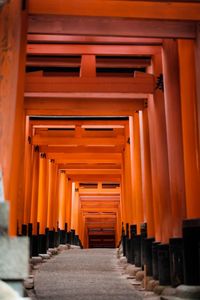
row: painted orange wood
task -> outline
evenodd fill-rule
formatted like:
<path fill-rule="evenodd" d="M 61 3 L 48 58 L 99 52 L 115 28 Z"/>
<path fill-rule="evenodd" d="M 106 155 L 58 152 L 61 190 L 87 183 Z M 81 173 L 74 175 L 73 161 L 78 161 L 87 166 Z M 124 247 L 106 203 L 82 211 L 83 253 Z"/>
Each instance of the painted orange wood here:
<path fill-rule="evenodd" d="M 143 201 L 144 201 L 142 193 L 142 183 L 141 162 L 141 152 L 140 141 L 139 120 L 139 114 L 138 112 L 134 114 L 133 119 L 133 146 L 132 144 L 133 150 L 133 166 L 132 164 L 133 172 L 133 200 L 135 203 L 135 222 L 137 225 L 137 233 L 140 234 L 140 227 L 141 223 L 144 223 L 144 206 Z"/>
<path fill-rule="evenodd" d="M 147 109 L 143 110 L 145 111 L 140 111 L 139 114 L 140 136 L 141 159 L 141 163 L 142 185 L 142 193 L 144 208 L 144 220 L 147 224 L 147 233 L 148 237 L 155 237 L 154 223 L 153 202 L 152 181 L 150 150 L 149 132 L 148 117 Z"/>
<path fill-rule="evenodd" d="M 48 162 L 46 158 L 44 153 L 42 153 L 40 154 L 39 165 L 39 176 L 38 195 L 38 206 L 37 221 L 40 224 L 39 231 L 40 234 L 45 234 L 45 230 L 47 226 L 47 221 L 48 201 L 48 166 L 47 164 Z"/>
<path fill-rule="evenodd" d="M 26 19 L 27 11 L 21 11 L 21 2 L 11 1 L 0 10 L 0 39 L 2 41 L 0 48 L 0 55 L 1 59 L 0 66 L 0 122 L 0 165 L 3 171 L 3 180 L 4 184 L 5 198 L 10 201 L 11 206 L 10 211 L 10 224 L 9 231 L 10 235 L 15 235 L 17 227 L 17 219 L 20 224 L 23 220 L 23 188 L 24 184 L 23 179 L 23 161 L 24 155 L 20 148 L 24 145 L 24 130 L 25 128 L 23 110 L 23 92 L 25 57 L 26 33 L 27 24 Z M 22 173 L 21 177 L 17 176 Z"/>
<path fill-rule="evenodd" d="M 91 116 L 103 116 L 107 115 L 112 116 L 123 116 L 132 115 L 136 110 L 140 110 L 144 109 L 145 105 L 145 99 L 147 98 L 147 94 L 142 94 L 142 98 L 137 94 L 124 94 L 123 98 L 121 94 L 118 93 L 114 94 L 107 94 L 107 98 L 102 98 L 100 93 L 95 93 L 92 98 L 88 99 L 82 93 L 82 96 L 76 98 L 74 94 L 72 100 L 67 97 L 61 98 L 55 93 L 51 93 L 51 97 L 36 97 L 38 96 L 25 97 L 25 111 L 27 115 L 56 115 L 61 116 L 66 115 L 71 116 L 75 115 L 84 116 L 86 115 Z M 115 96 L 115 99 L 112 98 Z"/>
<path fill-rule="evenodd" d="M 184 164 L 185 172 L 186 203 L 187 218 L 200 218 L 200 202 L 197 195 L 200 195 L 200 171 L 199 167 L 200 163 L 199 156 L 200 155 L 199 148 L 198 130 L 197 105 L 196 83 L 195 72 L 194 42 L 192 41 L 182 40 L 184 41 L 178 41 L 178 48 L 180 68 L 180 77 L 181 99 L 182 119 L 183 141 Z"/>
<path fill-rule="evenodd" d="M 196 35 L 196 27 L 194 22 L 186 21 L 175 21 L 151 20 L 123 18 L 91 17 L 79 16 L 67 16 L 67 17 L 60 15 L 29 15 L 29 33 L 51 34 L 54 35 L 60 34 L 67 35 L 82 35 L 87 37 L 91 35 L 98 36 L 104 36 L 108 38 L 116 37 L 120 39 L 129 37 L 150 38 L 154 37 L 161 38 L 176 38 L 195 39 Z M 96 26 L 97 22 L 99 26 Z"/>
<path fill-rule="evenodd" d="M 61 170 L 59 173 L 59 191 L 58 195 L 59 199 L 59 213 L 58 211 L 59 216 L 58 221 L 58 225 L 59 229 L 64 230 L 65 228 L 65 223 L 66 205 L 66 176 L 65 171 Z"/>
<path fill-rule="evenodd" d="M 58 0 L 56 3 L 52 0 L 43 0 L 42 2 L 38 0 L 30 0 L 30 7 L 29 12 L 32 14 L 51 14 L 62 15 L 95 16 L 119 17 L 128 18 L 145 19 L 186 20 L 200 20 L 200 7 L 199 3 L 179 3 L 173 2 L 173 3 L 159 2 L 137 1 L 116 1 L 104 0 L 102 5 L 102 0 L 85 0 L 84 2 L 80 0 L 69 1 L 63 0 Z"/>
<path fill-rule="evenodd" d="M 36 235 L 37 233 L 37 221 L 38 203 L 38 196 L 39 178 L 39 148 L 35 146 L 34 149 L 33 155 L 32 170 L 32 184 L 31 203 L 31 207 L 30 222 L 32 223 L 33 235 Z"/>
<path fill-rule="evenodd" d="M 154 77 L 149 75 L 148 77 L 140 77 L 142 76 L 131 78 L 119 78 L 109 77 L 109 81 L 106 77 L 98 77 L 94 78 L 90 77 L 89 78 L 67 77 L 60 77 L 58 76 L 48 77 L 43 76 L 43 77 L 29 75 L 26 77 L 26 81 L 25 92 L 32 93 L 38 92 L 41 93 L 50 93 L 50 94 L 44 94 L 44 96 L 51 97 L 51 94 L 52 93 L 60 93 L 56 96 L 63 96 L 66 93 L 123 93 L 121 92 L 130 93 L 142 94 L 149 93 L 153 93 L 154 89 Z M 74 94 L 74 97 L 71 94 L 71 97 L 75 98 L 80 98 L 79 94 Z M 39 97 L 43 96 L 40 93 Z M 57 95 L 52 95 L 53 96 Z"/>
<path fill-rule="evenodd" d="M 81 62 L 80 77 L 96 77 L 96 59 L 95 55 L 82 55 Z"/>
<path fill-rule="evenodd" d="M 47 228 L 49 228 L 49 230 L 53 230 L 54 226 L 54 220 L 53 216 L 54 210 L 55 209 L 54 205 L 56 194 L 56 168 L 55 161 L 53 160 L 49 160 L 48 163 L 48 177 L 49 175 L 48 182 L 48 202 L 47 221 Z"/>
<path fill-rule="evenodd" d="M 182 236 L 182 221 L 186 216 L 185 189 L 184 168 L 183 151 L 182 128 L 181 105 L 180 91 L 179 76 L 179 65 L 178 52 L 177 41 L 173 40 L 164 40 L 163 45 L 163 50 L 162 54 L 163 60 L 164 82 L 165 111 L 166 117 L 167 146 L 168 146 L 169 171 L 170 185 L 170 190 L 172 213 L 172 219 L 173 237 L 178 237 Z"/>
<path fill-rule="evenodd" d="M 197 26 L 196 32 L 195 49 L 195 60 L 196 76 L 196 80 L 197 98 L 197 107 L 198 121 L 198 125 L 199 139 L 200 141 L 200 84 L 199 86 L 200 78 L 200 23 L 197 23 L 196 28 Z"/>
<path fill-rule="evenodd" d="M 150 145 L 151 153 L 152 173 L 153 195 L 154 202 L 155 230 L 155 236 L 157 241 L 161 241 L 163 243 L 168 243 L 169 239 L 172 235 L 172 216 L 170 196 L 169 174 L 168 161 L 167 145 L 165 112 L 164 103 L 164 95 L 162 91 L 157 88 L 153 97 L 150 96 L 148 107 L 148 115 L 150 134 Z M 162 64 L 160 55 L 156 55 L 153 59 L 153 70 L 155 77 L 159 76 L 162 72 Z"/>
<path fill-rule="evenodd" d="M 71 230 L 71 222 L 72 206 L 72 181 L 68 178 L 67 178 L 66 195 L 66 222 L 68 225 L 68 231 Z"/>
<path fill-rule="evenodd" d="M 31 207 L 31 201 L 32 183 L 32 171 L 33 173 L 32 167 L 32 163 L 33 157 L 32 159 L 33 153 L 33 148 L 31 144 L 31 138 L 32 134 L 31 129 L 29 122 L 29 117 L 26 117 L 26 124 L 25 143 L 25 155 L 24 170 L 25 178 L 24 182 L 25 186 L 24 191 L 24 213 L 23 224 L 27 224 L 30 223 Z"/>
<path fill-rule="evenodd" d="M 78 235 L 79 223 L 79 183 L 77 182 L 73 182 L 72 187 L 72 204 L 71 221 L 71 228 L 75 230 Z"/>

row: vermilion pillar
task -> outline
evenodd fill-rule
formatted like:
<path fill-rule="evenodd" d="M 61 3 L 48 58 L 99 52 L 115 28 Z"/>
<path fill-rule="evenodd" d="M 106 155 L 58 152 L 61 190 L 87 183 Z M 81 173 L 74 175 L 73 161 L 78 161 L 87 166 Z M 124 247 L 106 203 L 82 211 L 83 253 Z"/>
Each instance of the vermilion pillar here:
<path fill-rule="evenodd" d="M 56 180 L 56 168 L 55 161 L 52 159 L 48 161 L 48 203 L 47 222 L 47 228 L 52 231 L 54 228 L 53 216 L 54 210 L 54 205 L 56 194 L 55 195 L 56 189 L 56 184 L 55 186 Z"/>
<path fill-rule="evenodd" d="M 127 223 L 132 224 L 133 222 L 133 207 L 132 188 L 132 182 L 131 177 L 132 179 L 131 168 L 131 156 L 130 139 L 129 128 L 126 124 L 125 131 L 125 147 L 123 155 L 123 182 L 122 180 L 123 187 L 122 191 L 123 191 L 122 201 L 122 205 L 124 213 L 124 223 Z"/>
<path fill-rule="evenodd" d="M 47 220 L 48 200 L 48 174 L 47 161 L 45 153 L 41 153 L 40 155 L 39 166 L 39 176 L 38 195 L 38 209 L 37 220 L 39 224 L 39 233 L 43 235 L 44 233 L 45 235 L 45 231 L 47 224 Z"/>
<path fill-rule="evenodd" d="M 143 199 L 142 194 L 142 183 L 141 162 L 141 154 L 140 141 L 139 120 L 139 114 L 140 113 L 136 112 L 133 117 L 133 166 L 132 164 L 133 171 L 133 200 L 135 203 L 135 222 L 137 225 L 137 233 L 140 234 L 140 226 L 144 221 Z"/>
<path fill-rule="evenodd" d="M 72 201 L 72 181 L 68 178 L 67 178 L 66 195 L 66 222 L 68 225 L 68 232 L 71 228 L 71 217 Z"/>
<path fill-rule="evenodd" d="M 33 151 L 31 141 L 31 135 L 32 137 L 31 129 L 29 121 L 29 117 L 26 117 L 26 126 L 25 145 L 25 160 L 24 169 L 25 179 L 24 198 L 24 213 L 23 224 L 26 225 L 29 223 L 30 223 L 31 207 L 31 203 L 32 183 L 32 159 Z"/>
<path fill-rule="evenodd" d="M 200 170 L 199 147 L 198 121 L 197 112 L 197 104 L 196 81 L 195 64 L 194 41 L 190 40 L 178 40 L 178 48 L 180 68 L 180 78 L 181 98 L 182 120 L 183 140 L 185 179 L 186 203 L 187 218 L 200 218 L 200 203 L 198 195 L 200 195 Z"/>
<path fill-rule="evenodd" d="M 154 237 L 155 232 L 154 229 L 154 221 L 153 200 L 152 184 L 151 167 L 150 150 L 149 135 L 148 118 L 147 109 L 143 109 L 145 110 L 139 112 L 140 135 L 141 160 L 142 185 L 142 192 L 144 208 L 144 220 L 147 224 L 147 233 L 148 237 Z"/>
<path fill-rule="evenodd" d="M 32 223 L 33 234 L 36 235 L 37 233 L 37 220 L 38 202 L 38 195 L 39 177 L 39 147 L 35 145 L 33 154 L 32 171 L 32 184 L 31 203 L 31 210 L 30 219 L 30 223 Z"/>
<path fill-rule="evenodd" d="M 149 97 L 148 104 L 148 118 L 149 122 L 150 142 L 151 156 L 152 176 L 153 198 L 154 202 L 155 230 L 155 236 L 157 241 L 161 241 L 163 243 L 168 243 L 169 239 L 172 235 L 172 221 L 171 217 L 172 213 L 171 211 L 170 190 L 169 177 L 168 156 L 167 147 L 166 126 L 165 113 L 164 98 L 164 94 L 162 90 L 162 86 L 157 85 L 154 95 Z M 162 80 L 162 69 L 161 54 L 159 53 L 153 57 L 153 72 L 157 80 L 157 82 L 159 78 Z"/>
<path fill-rule="evenodd" d="M 185 217 L 186 213 L 185 208 L 185 191 L 184 168 L 183 151 L 182 128 L 181 105 L 180 91 L 179 74 L 178 48 L 176 40 L 164 40 L 163 45 L 162 57 L 163 59 L 164 83 L 165 112 L 166 118 L 167 145 L 169 166 L 170 189 L 170 193 L 172 212 L 172 219 L 173 237 L 180 237 L 182 234 L 182 221 Z"/>
<path fill-rule="evenodd" d="M 59 229 L 64 230 L 65 228 L 65 223 L 66 205 L 66 175 L 64 170 L 61 170 L 59 173 L 59 194 L 58 192 L 59 200 L 59 210 L 58 214 L 59 216 L 58 220 L 59 224 Z"/>
<path fill-rule="evenodd" d="M 78 232 L 78 228 L 79 212 L 79 184 L 80 183 L 76 182 L 72 184 L 72 206 L 71 223 L 71 228 Z"/>

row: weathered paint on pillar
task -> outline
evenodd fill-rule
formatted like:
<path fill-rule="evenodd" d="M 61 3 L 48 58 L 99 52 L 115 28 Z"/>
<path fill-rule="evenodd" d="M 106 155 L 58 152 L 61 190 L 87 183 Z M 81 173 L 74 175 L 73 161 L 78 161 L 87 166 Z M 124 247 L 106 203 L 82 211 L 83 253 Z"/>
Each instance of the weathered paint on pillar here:
<path fill-rule="evenodd" d="M 172 219 L 173 237 L 180 237 L 182 234 L 182 220 L 186 217 L 185 200 L 185 191 L 184 168 L 183 151 L 182 128 L 181 105 L 180 90 L 179 75 L 179 71 L 178 48 L 176 40 L 164 40 L 163 45 L 162 55 L 163 61 L 164 83 L 165 112 L 166 116 L 167 145 L 168 149 L 169 170 L 170 186 L 170 193 L 172 212 Z"/>
<path fill-rule="evenodd" d="M 168 158 L 167 147 L 166 126 L 165 115 L 164 98 L 164 94 L 162 90 L 162 86 L 157 86 L 155 90 L 154 96 L 149 96 L 148 105 L 148 118 L 149 122 L 150 142 L 151 155 L 152 175 L 153 197 L 154 202 L 155 232 L 155 236 L 157 241 L 161 241 L 163 243 L 168 243 L 169 239 L 172 235 L 171 205 L 170 200 L 170 190 L 169 177 Z M 153 57 L 153 72 L 156 78 L 161 78 L 162 73 L 162 69 L 161 54 L 159 53 Z"/>
<path fill-rule="evenodd" d="M 155 233 L 154 226 L 154 220 L 153 201 L 152 182 L 151 167 L 150 148 L 149 135 L 148 118 L 147 109 L 143 109 L 145 110 L 139 112 L 140 134 L 141 159 L 142 184 L 142 190 L 144 209 L 144 220 L 147 224 L 147 233 L 148 237 L 154 237 Z"/>
<path fill-rule="evenodd" d="M 132 164 L 133 172 L 133 194 L 135 205 L 135 215 L 137 227 L 137 233 L 140 234 L 140 226 L 144 221 L 144 209 L 143 202 L 142 187 L 142 183 L 141 162 L 141 155 L 140 140 L 139 119 L 139 114 L 140 113 L 136 112 L 133 117 L 133 166 Z"/>
<path fill-rule="evenodd" d="M 186 197 L 186 204 L 187 218 L 200 218 L 200 202 L 198 197 L 200 194 L 200 170 L 199 147 L 198 122 L 197 111 L 197 100 L 196 85 L 195 62 L 195 46 L 194 41 L 190 40 L 178 40 L 178 47 L 180 70 L 181 103 L 182 113 L 183 146 L 184 152 L 185 183 Z"/>
<path fill-rule="evenodd" d="M 47 220 L 48 200 L 48 174 L 47 161 L 45 153 L 41 153 L 40 155 L 39 166 L 39 177 L 38 196 L 38 204 L 37 223 L 38 221 L 40 226 L 39 231 L 40 234 L 45 234 L 45 230 L 47 225 Z"/>
<path fill-rule="evenodd" d="M 31 209 L 30 222 L 32 223 L 33 229 L 32 233 L 35 235 L 37 234 L 37 220 L 38 202 L 38 195 L 39 177 L 39 147 L 35 145 L 33 153 L 32 172 L 32 183 L 31 202 Z"/>

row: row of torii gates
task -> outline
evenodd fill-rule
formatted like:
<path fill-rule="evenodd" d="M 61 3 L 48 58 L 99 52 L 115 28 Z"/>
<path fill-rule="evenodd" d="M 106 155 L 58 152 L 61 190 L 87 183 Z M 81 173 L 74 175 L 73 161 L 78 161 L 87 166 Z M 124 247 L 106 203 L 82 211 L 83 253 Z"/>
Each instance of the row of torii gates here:
<path fill-rule="evenodd" d="M 200 120 L 200 4 L 195 1 L 160 2 L 146 1 L 84 0 L 63 1 L 40 0 L 18 1 L 0 1 L 0 161 L 3 177 L 5 199 L 10 202 L 9 236 L 31 234 L 36 239 L 46 241 L 47 235 L 53 241 L 56 234 L 63 236 L 71 230 L 75 231 L 84 247 L 107 246 L 117 246 L 121 240 L 122 224 L 137 225 L 136 235 L 140 235 L 141 224 L 147 224 L 147 236 L 164 245 L 184 240 L 184 262 L 186 283 L 200 284 L 199 260 L 200 178 L 199 124 Z M 189 259 L 192 252 L 194 260 Z"/>

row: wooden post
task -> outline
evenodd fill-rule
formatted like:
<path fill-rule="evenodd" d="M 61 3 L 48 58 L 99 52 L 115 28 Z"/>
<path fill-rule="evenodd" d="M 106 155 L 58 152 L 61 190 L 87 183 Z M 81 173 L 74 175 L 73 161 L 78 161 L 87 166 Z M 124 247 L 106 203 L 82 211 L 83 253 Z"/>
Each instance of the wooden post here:
<path fill-rule="evenodd" d="M 199 86 L 200 78 L 200 22 L 198 22 L 196 26 L 197 26 L 196 34 L 195 47 L 195 57 L 196 75 L 196 80 L 197 98 L 197 102 L 198 120 L 198 126 L 199 140 L 200 142 L 200 84 Z"/>
<path fill-rule="evenodd" d="M 185 204 L 185 193 L 184 170 L 183 150 L 182 129 L 181 106 L 180 90 L 179 77 L 179 72 L 178 49 L 176 40 L 164 40 L 163 45 L 162 57 L 163 59 L 164 83 L 165 112 L 166 118 L 166 124 L 167 140 L 169 167 L 170 189 L 170 193 L 172 212 L 172 221 L 173 237 L 181 237 L 182 233 L 182 220 L 186 217 Z"/>
<path fill-rule="evenodd" d="M 59 218 L 58 220 L 59 224 L 59 228 L 60 230 L 64 230 L 65 228 L 65 222 L 66 204 L 66 175 L 64 170 L 61 170 L 59 173 L 59 207 Z"/>
<path fill-rule="evenodd" d="M 30 223 L 31 221 L 33 228 L 33 232 L 32 232 L 35 236 L 37 233 L 37 220 L 38 202 L 38 195 L 39 177 L 39 148 L 38 146 L 34 146 L 33 158 L 32 167 L 32 185 L 31 202 L 31 206 Z"/>
<path fill-rule="evenodd" d="M 79 184 L 78 182 L 74 182 L 72 185 L 72 213 L 71 224 L 71 228 L 74 229 L 78 234 L 78 226 L 79 206 Z"/>
<path fill-rule="evenodd" d="M 197 109 L 196 77 L 195 70 L 195 54 L 194 41 L 190 40 L 178 40 L 178 47 L 180 70 L 181 103 L 182 115 L 183 144 L 184 159 L 185 177 L 186 204 L 187 218 L 200 218 L 200 202 L 198 196 L 200 193 L 200 174 L 199 143 Z"/>
<path fill-rule="evenodd" d="M 82 55 L 81 62 L 80 78 L 81 77 L 96 77 L 96 59 L 95 55 Z"/>
<path fill-rule="evenodd" d="M 154 237 L 155 233 L 154 226 L 154 220 L 153 201 L 152 182 L 151 167 L 150 148 L 149 135 L 148 118 L 147 109 L 144 110 L 139 112 L 140 134 L 140 139 L 141 157 L 141 161 L 142 183 L 142 192 L 144 208 L 144 220 L 147 224 L 147 236 L 150 237 Z"/>
<path fill-rule="evenodd" d="M 170 188 L 169 180 L 168 157 L 167 149 L 166 126 L 165 116 L 164 101 L 164 94 L 162 90 L 162 86 L 158 86 L 155 90 L 154 96 L 149 96 L 148 105 L 148 118 L 149 122 L 150 142 L 151 155 L 152 175 L 152 181 L 154 205 L 155 229 L 155 235 L 156 241 L 159 241 L 163 243 L 168 243 L 169 239 L 172 235 L 171 218 Z M 153 57 L 153 72 L 157 79 L 162 79 L 162 65 L 160 52 Z"/>
<path fill-rule="evenodd" d="M 0 39 L 2 41 L 0 48 L 0 56 L 1 58 L 0 65 L 0 130 L 1 134 L 0 139 L 0 164 L 3 170 L 5 198 L 9 200 L 11 204 L 10 213 L 10 224 L 9 231 L 10 235 L 15 235 L 17 227 L 17 218 L 22 222 L 23 202 L 23 191 L 24 181 L 23 177 L 24 143 L 25 122 L 23 105 L 24 97 L 24 87 L 26 48 L 27 18 L 27 8 L 22 10 L 21 5 L 21 1 L 16 1 L 12 0 L 3 6 L 0 12 Z"/>
<path fill-rule="evenodd" d="M 66 190 L 67 188 L 66 195 L 66 222 L 68 225 L 68 231 L 71 230 L 71 217 L 72 201 L 72 183 L 71 179 L 67 178 L 67 185 Z"/>
<path fill-rule="evenodd" d="M 40 154 L 39 169 L 39 177 L 38 196 L 38 209 L 37 220 L 39 224 L 39 234 L 45 235 L 45 232 L 47 224 L 47 219 L 48 199 L 48 176 L 47 161 L 45 152 Z"/>
<path fill-rule="evenodd" d="M 55 187 L 56 179 L 56 168 L 55 161 L 52 159 L 48 161 L 48 177 L 49 175 L 48 183 L 48 202 L 47 221 L 47 228 L 52 231 L 54 228 L 53 216 L 54 210 L 54 205 L 55 199 L 56 193 L 55 195 L 56 189 L 56 185 Z"/>
<path fill-rule="evenodd" d="M 30 127 L 29 118 L 30 117 L 26 117 L 26 126 L 25 145 L 25 156 L 24 171 L 25 177 L 24 200 L 24 211 L 23 224 L 28 225 L 29 222 L 30 224 L 31 206 L 31 202 L 32 184 L 32 175 L 33 169 L 32 171 L 33 153 L 33 147 L 31 143 L 31 139 L 32 133 L 31 134 L 32 127 Z"/>
<path fill-rule="evenodd" d="M 137 233 L 140 234 L 140 226 L 144 221 L 143 199 L 142 192 L 142 183 L 141 162 L 141 156 L 140 141 L 139 120 L 139 114 L 140 113 L 136 112 L 133 117 L 133 145 L 132 143 L 133 151 L 133 166 L 132 164 L 133 172 L 133 194 L 135 205 L 135 219 L 137 226 Z"/>

